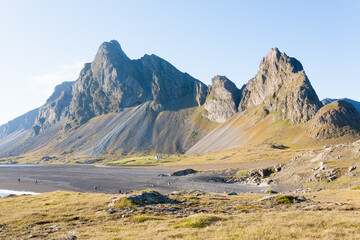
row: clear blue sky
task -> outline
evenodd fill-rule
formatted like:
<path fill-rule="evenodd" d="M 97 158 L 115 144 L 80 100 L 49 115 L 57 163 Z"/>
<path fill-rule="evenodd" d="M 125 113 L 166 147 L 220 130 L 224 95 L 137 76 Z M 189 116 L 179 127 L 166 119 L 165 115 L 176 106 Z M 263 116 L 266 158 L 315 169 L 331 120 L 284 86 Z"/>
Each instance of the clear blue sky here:
<path fill-rule="evenodd" d="M 126 54 L 131 58 L 136 59 L 147 53 L 153 53 L 167 60 L 180 70 L 186 72 L 209 85 L 212 77 L 217 74 L 225 75 L 240 87 L 256 74 L 261 59 L 273 46 L 301 61 L 310 80 L 321 99 L 326 97 L 337 98 L 345 97 L 360 100 L 360 79 L 359 75 L 360 61 L 360 1 L 258 1 L 222 0 L 215 1 L 173 0 L 154 1 L 148 0 L 111 1 L 57 0 L 48 1 L 34 0 L 0 0 L 0 82 L 0 124 L 43 104 L 52 91 L 55 85 L 63 81 L 76 80 L 84 62 L 91 62 L 99 46 L 103 41 L 118 40 Z"/>

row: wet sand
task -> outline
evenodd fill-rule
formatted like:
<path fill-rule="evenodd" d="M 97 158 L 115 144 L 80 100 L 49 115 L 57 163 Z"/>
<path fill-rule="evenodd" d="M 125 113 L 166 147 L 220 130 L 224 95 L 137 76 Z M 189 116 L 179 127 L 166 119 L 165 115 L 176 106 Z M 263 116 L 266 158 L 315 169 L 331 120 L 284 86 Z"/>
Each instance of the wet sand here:
<path fill-rule="evenodd" d="M 31 165 L 27 166 L 0 166 L 0 189 L 18 190 L 40 192 L 45 192 L 61 190 L 84 192 L 96 192 L 117 194 L 120 190 L 124 192 L 131 190 L 153 189 L 162 193 L 168 193 L 173 191 L 188 190 L 200 190 L 200 191 L 221 193 L 228 192 L 251 192 L 258 193 L 264 191 L 267 187 L 262 187 L 237 183 L 209 182 L 207 173 L 200 173 L 186 176 L 176 177 L 159 177 L 158 174 L 168 174 L 174 170 L 169 169 L 165 169 L 141 167 L 100 167 L 92 165 Z M 287 191 L 287 186 L 276 185 L 271 188 L 280 191 Z M 93 188 L 97 185 L 97 189 Z M 20 182 L 17 181 L 20 177 Z"/>

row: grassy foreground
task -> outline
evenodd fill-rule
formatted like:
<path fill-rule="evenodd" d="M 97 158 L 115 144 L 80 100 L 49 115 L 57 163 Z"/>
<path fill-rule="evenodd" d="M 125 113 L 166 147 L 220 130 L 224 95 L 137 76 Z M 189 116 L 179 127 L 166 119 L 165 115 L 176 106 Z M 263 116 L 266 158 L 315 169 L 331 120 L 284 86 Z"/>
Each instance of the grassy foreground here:
<path fill-rule="evenodd" d="M 360 190 L 332 190 L 302 194 L 307 200 L 302 202 L 294 203 L 283 201 L 284 196 L 277 196 L 267 201 L 258 201 L 266 195 L 256 194 L 244 194 L 233 196 L 193 192 L 173 194 L 167 196 L 181 200 L 187 199 L 185 203 L 175 204 L 165 204 L 131 207 L 120 209 L 110 215 L 108 205 L 116 195 L 97 194 L 66 192 L 54 192 L 31 196 L 23 196 L 0 199 L 0 239 L 55 239 L 75 235 L 79 239 L 360 239 Z"/>

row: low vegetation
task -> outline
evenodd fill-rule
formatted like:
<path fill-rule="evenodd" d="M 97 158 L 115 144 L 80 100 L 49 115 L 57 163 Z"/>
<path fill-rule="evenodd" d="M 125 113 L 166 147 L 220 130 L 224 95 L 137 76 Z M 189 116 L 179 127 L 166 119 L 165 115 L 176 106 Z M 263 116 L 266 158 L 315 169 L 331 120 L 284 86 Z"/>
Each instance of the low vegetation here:
<path fill-rule="evenodd" d="M 307 201 L 299 202 L 290 201 L 287 195 L 274 195 L 278 201 L 259 201 L 268 194 L 241 194 L 234 196 L 196 192 L 170 193 L 168 197 L 180 200 L 186 198 L 186 202 L 179 204 L 156 204 L 145 206 L 134 206 L 130 207 L 120 206 L 110 208 L 115 211 L 110 213 L 108 205 L 114 198 L 123 195 L 91 194 L 87 193 L 59 192 L 46 193 L 38 195 L 12 197 L 0 199 L 0 239 L 50 239 L 67 237 L 73 235 L 80 239 L 355 239 L 360 238 L 360 220 L 358 216 L 360 212 L 360 191 L 346 190 L 312 192 L 300 195 Z"/>

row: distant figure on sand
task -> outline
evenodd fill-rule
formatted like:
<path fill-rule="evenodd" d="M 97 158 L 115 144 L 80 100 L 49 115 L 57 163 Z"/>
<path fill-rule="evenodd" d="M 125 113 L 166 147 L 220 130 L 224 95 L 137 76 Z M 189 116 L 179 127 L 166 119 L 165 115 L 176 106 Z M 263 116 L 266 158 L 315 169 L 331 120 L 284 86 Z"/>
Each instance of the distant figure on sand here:
<path fill-rule="evenodd" d="M 19 183 L 21 181 L 19 177 L 18 180 Z"/>
<path fill-rule="evenodd" d="M 120 189 L 119 192 L 120 195 L 122 193 Z"/>
<path fill-rule="evenodd" d="M 37 182 L 39 181 L 35 180 L 35 184 L 39 183 Z"/>
<path fill-rule="evenodd" d="M 96 186 L 94 186 L 94 190 L 97 190 L 98 187 Z"/>

